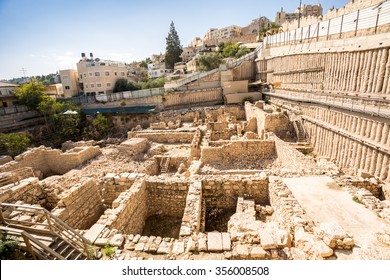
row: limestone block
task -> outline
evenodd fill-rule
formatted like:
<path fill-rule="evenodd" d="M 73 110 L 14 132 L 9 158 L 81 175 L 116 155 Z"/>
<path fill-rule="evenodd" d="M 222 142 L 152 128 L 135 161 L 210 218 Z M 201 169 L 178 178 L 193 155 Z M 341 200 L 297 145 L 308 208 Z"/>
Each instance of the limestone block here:
<path fill-rule="evenodd" d="M 186 252 L 192 252 L 196 250 L 196 243 L 192 238 L 191 236 L 188 240 L 186 248 Z"/>
<path fill-rule="evenodd" d="M 157 250 L 157 253 L 162 254 L 167 254 L 171 252 L 172 243 L 170 243 L 172 242 L 162 241 Z"/>
<path fill-rule="evenodd" d="M 143 251 L 145 246 L 145 243 L 141 242 L 140 242 L 136 245 L 135 246 L 134 251 Z"/>
<path fill-rule="evenodd" d="M 366 173 L 363 169 L 359 169 L 358 172 L 358 176 L 362 177 L 363 178 L 370 178 L 371 176 L 367 171 Z"/>
<path fill-rule="evenodd" d="M 93 243 L 97 246 L 103 246 L 109 243 L 109 240 L 106 238 L 99 238 Z"/>
<path fill-rule="evenodd" d="M 201 237 L 200 239 L 199 237 L 198 244 L 198 251 L 207 251 L 207 241 L 206 237 Z"/>
<path fill-rule="evenodd" d="M 180 236 L 187 236 L 191 235 L 191 230 L 190 228 L 186 226 L 182 226 L 180 229 Z"/>
<path fill-rule="evenodd" d="M 236 246 L 235 250 L 240 259 L 247 259 L 249 257 L 250 253 L 250 249 L 248 245 L 242 244 L 240 244 Z"/>
<path fill-rule="evenodd" d="M 251 248 L 250 255 L 251 258 L 261 260 L 265 260 L 267 255 L 267 252 L 260 246 L 256 245 Z"/>
<path fill-rule="evenodd" d="M 230 251 L 231 249 L 231 241 L 230 234 L 225 232 L 223 233 L 222 234 L 222 249 L 225 251 Z"/>
<path fill-rule="evenodd" d="M 176 255 L 184 253 L 185 246 L 184 241 L 176 241 L 178 240 L 174 241 L 172 251 L 173 254 L 178 254 Z"/>
<path fill-rule="evenodd" d="M 330 222 L 326 223 L 321 223 L 320 226 L 320 230 L 321 230 L 323 235 L 324 235 L 323 239 L 326 245 L 334 249 L 337 245 L 337 240 L 341 240 L 347 237 L 349 237 L 347 233 L 345 231 L 338 223 L 334 222 Z"/>
<path fill-rule="evenodd" d="M 122 245 L 124 241 L 124 236 L 121 234 L 115 234 L 110 240 L 110 245 L 117 247 L 123 246 Z"/>
<path fill-rule="evenodd" d="M 315 249 L 321 257 L 325 257 L 324 258 L 332 256 L 334 252 L 333 253 L 333 249 L 332 249 L 323 242 L 324 241 L 319 240 L 318 242 L 315 242 Z"/>
<path fill-rule="evenodd" d="M 138 243 L 141 237 L 141 235 L 140 234 L 136 234 L 138 235 L 134 236 L 133 242 L 136 243 Z"/>
<path fill-rule="evenodd" d="M 208 238 L 208 251 L 222 251 L 223 248 L 222 243 L 222 234 L 218 232 L 209 232 L 208 235 L 207 240 Z"/>

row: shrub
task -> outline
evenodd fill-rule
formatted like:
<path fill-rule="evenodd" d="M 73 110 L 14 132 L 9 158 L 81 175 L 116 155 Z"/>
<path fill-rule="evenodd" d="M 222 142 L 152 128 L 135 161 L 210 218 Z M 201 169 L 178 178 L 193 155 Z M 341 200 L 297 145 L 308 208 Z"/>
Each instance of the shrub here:
<path fill-rule="evenodd" d="M 114 255 L 116 251 L 115 248 L 108 244 L 104 245 L 104 246 L 102 250 L 103 255 L 110 258 Z"/>
<path fill-rule="evenodd" d="M 5 149 L 6 153 L 13 157 L 22 153 L 27 149 L 30 144 L 30 140 L 26 135 L 13 133 L 7 134 L 0 133 L 0 149 Z"/>

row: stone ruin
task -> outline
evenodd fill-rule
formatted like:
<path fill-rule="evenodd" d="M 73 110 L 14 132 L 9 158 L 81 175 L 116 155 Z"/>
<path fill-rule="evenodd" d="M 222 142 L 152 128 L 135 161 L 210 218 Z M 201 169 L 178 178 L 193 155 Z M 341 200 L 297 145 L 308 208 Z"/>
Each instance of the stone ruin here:
<path fill-rule="evenodd" d="M 109 245 L 115 248 L 113 259 L 229 259 L 243 260 L 284 259 L 341 259 L 356 250 L 354 235 L 335 220 L 324 221 L 309 214 L 284 181 L 288 177 L 317 176 L 330 178 L 346 189 L 347 193 L 359 199 L 369 210 L 377 213 L 385 226 L 390 220 L 389 192 L 380 199 L 379 182 L 371 178 L 354 177 L 341 175 L 336 165 L 324 158 L 315 158 L 297 151 L 295 144 L 299 141 L 290 117 L 284 112 L 278 112 L 269 105 L 260 102 L 255 105 L 204 108 L 196 113 L 190 112 L 194 119 L 189 122 L 186 113 L 176 114 L 177 119 L 150 125 L 148 129 L 137 128 L 128 132 L 128 139 L 118 144 L 108 144 L 102 148 L 92 143 L 68 143 L 64 147 L 64 152 L 42 147 L 36 148 L 16 157 L 14 161 L 3 159 L 0 169 L 0 202 L 43 207 L 83 235 L 99 250 Z M 377 245 L 382 250 L 379 258 L 389 258 L 389 228 L 384 226 L 383 230 L 375 233 Z M 4 206 L 3 216 L 10 219 L 37 222 L 41 217 L 8 210 Z M 360 252 L 365 258 L 376 258 L 368 252 Z"/>

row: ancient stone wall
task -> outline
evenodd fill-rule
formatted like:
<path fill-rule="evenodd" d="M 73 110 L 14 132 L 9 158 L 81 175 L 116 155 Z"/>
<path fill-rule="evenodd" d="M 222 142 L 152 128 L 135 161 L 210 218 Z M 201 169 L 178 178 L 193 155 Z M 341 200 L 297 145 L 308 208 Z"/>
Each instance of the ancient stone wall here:
<path fill-rule="evenodd" d="M 269 203 L 268 182 L 268 178 L 265 176 L 256 176 L 224 175 L 217 178 L 210 176 L 205 176 L 204 180 L 202 180 L 202 193 L 203 199 L 205 199 L 207 208 L 235 208 L 236 206 L 238 197 L 253 198 L 257 204 L 268 205 Z"/>
<path fill-rule="evenodd" d="M 0 189 L 0 202 L 5 203 L 14 203 L 17 201 L 23 201 L 30 204 L 39 204 L 44 206 L 46 202 L 46 196 L 43 191 L 39 184 L 38 178 L 29 178 L 21 181 L 17 184 L 12 184 L 5 186 Z"/>
<path fill-rule="evenodd" d="M 175 178 L 167 182 L 166 179 L 155 177 L 150 177 L 146 182 L 147 189 L 148 195 L 147 199 L 148 211 L 148 216 L 156 215 L 157 214 L 175 217 L 182 217 L 186 206 L 186 199 L 189 186 L 189 182 Z"/>
<path fill-rule="evenodd" d="M 272 159 L 275 155 L 275 145 L 274 141 L 249 140 L 247 141 L 221 141 L 217 143 L 222 146 L 214 147 L 202 147 L 201 152 L 201 161 L 204 163 L 225 163 L 228 165 L 235 161 L 239 158 L 246 162 L 254 161 L 258 161 L 264 159 Z"/>
<path fill-rule="evenodd" d="M 134 138 L 145 138 L 153 142 L 160 143 L 191 143 L 193 139 L 194 135 L 194 132 L 188 132 L 168 131 L 164 131 L 166 130 L 158 131 L 155 130 L 151 131 L 132 131 L 128 132 L 128 137 L 129 139 Z"/>
<path fill-rule="evenodd" d="M 48 148 L 41 146 L 41 147 L 30 150 L 20 155 L 15 157 L 15 160 L 6 164 L 0 166 L 0 172 L 4 172 L 26 167 L 31 167 L 35 170 L 42 172 L 44 177 L 56 174 L 60 174 L 61 175 L 80 165 L 86 161 L 96 156 L 101 153 L 99 146 L 87 147 L 83 147 L 75 148 L 63 153 L 59 150 Z"/>
<path fill-rule="evenodd" d="M 64 192 L 59 195 L 60 200 L 55 209 L 53 209 L 52 213 L 70 226 L 76 229 L 88 229 L 98 220 L 104 209 L 99 187 L 95 180 L 91 178 L 82 178 L 79 182 L 70 189 Z"/>
<path fill-rule="evenodd" d="M 119 175 L 112 173 L 108 173 L 103 179 L 101 190 L 102 199 L 104 200 L 104 204 L 108 207 L 112 207 L 113 202 L 119 195 L 121 193 L 127 190 L 131 187 L 135 180 L 138 174 L 132 173 L 123 173 Z"/>
<path fill-rule="evenodd" d="M 263 138 L 264 133 L 269 132 L 273 132 L 279 137 L 283 139 L 287 139 L 293 137 L 294 133 L 293 128 L 287 115 L 281 112 L 274 112 L 270 113 L 263 110 L 248 102 L 245 102 L 245 109 L 248 123 L 252 119 L 256 119 L 257 125 L 257 131 L 260 137 Z"/>
<path fill-rule="evenodd" d="M 146 185 L 144 179 L 137 179 L 133 184 L 130 189 L 120 194 L 120 196 L 113 202 L 113 209 L 108 209 L 101 218 L 98 223 L 106 224 L 110 229 L 117 229 L 127 234 L 140 234 L 144 227 L 148 211 L 148 205 Z"/>

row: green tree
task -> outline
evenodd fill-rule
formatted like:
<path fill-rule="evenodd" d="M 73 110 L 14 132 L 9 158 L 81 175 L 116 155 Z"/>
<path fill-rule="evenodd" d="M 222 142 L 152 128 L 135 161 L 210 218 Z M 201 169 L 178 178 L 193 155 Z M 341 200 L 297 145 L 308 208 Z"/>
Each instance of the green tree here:
<path fill-rule="evenodd" d="M 174 69 L 174 64 L 181 61 L 182 47 L 180 43 L 180 40 L 175 28 L 173 21 L 172 21 L 170 25 L 170 30 L 166 39 L 166 45 L 165 62 L 166 68 L 170 69 Z"/>
<path fill-rule="evenodd" d="M 101 114 L 98 114 L 96 118 L 92 121 L 92 124 L 94 128 L 99 135 L 100 136 L 106 135 L 110 130 L 112 127 L 112 125 L 108 118 Z"/>
<path fill-rule="evenodd" d="M 38 107 L 40 103 L 46 96 L 45 91 L 45 87 L 42 83 L 35 80 L 33 80 L 28 83 L 15 90 L 14 94 L 18 99 L 19 103 L 27 106 L 29 109 L 34 110 L 38 109 Z"/>
<path fill-rule="evenodd" d="M 209 53 L 199 57 L 197 61 L 197 64 L 199 71 L 209 71 L 218 68 L 221 62 L 221 60 L 218 54 L 216 53 Z"/>
<path fill-rule="evenodd" d="M 140 89 L 140 86 L 135 83 L 131 82 L 126 79 L 122 78 L 120 78 L 116 80 L 113 91 L 114 93 L 116 92 L 131 91 Z"/>
<path fill-rule="evenodd" d="M 20 154 L 26 150 L 30 144 L 30 140 L 26 135 L 13 133 L 7 134 L 0 133 L 0 148 L 5 150 L 7 154 L 8 154 L 13 157 Z"/>

